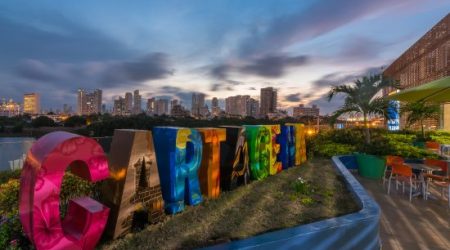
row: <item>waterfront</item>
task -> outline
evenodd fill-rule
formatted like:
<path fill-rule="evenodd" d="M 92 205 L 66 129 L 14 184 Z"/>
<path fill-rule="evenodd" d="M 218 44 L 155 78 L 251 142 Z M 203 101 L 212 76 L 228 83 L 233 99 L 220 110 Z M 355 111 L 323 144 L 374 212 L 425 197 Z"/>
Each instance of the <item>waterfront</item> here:
<path fill-rule="evenodd" d="M 16 169 L 21 167 L 23 163 L 23 160 L 27 152 L 31 147 L 35 139 L 30 137 L 4 137 L 0 139 L 0 171 Z"/>

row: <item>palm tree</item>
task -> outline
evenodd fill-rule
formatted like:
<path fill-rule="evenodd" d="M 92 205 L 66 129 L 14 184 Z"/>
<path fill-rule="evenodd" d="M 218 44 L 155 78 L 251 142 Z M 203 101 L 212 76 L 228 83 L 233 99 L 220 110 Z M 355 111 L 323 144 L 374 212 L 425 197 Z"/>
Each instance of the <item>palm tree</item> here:
<path fill-rule="evenodd" d="M 424 128 L 424 120 L 429 119 L 438 119 L 440 112 L 440 104 L 435 104 L 420 102 L 411 102 L 406 104 L 402 106 L 401 111 L 402 114 L 407 114 L 407 126 L 409 127 L 414 124 L 418 122 L 420 123 L 421 129 L 422 139 L 426 138 L 425 137 Z"/>
<path fill-rule="evenodd" d="M 357 113 L 362 114 L 365 128 L 364 132 L 365 136 L 365 140 L 367 144 L 371 143 L 370 129 L 368 122 L 368 117 L 371 115 L 381 115 L 387 118 L 387 109 L 389 105 L 389 101 L 381 97 L 374 97 L 378 92 L 384 88 L 389 87 L 399 88 L 399 83 L 385 78 L 380 75 L 370 75 L 357 80 L 351 85 L 346 84 L 333 86 L 328 94 L 328 101 L 330 101 L 335 95 L 340 94 L 346 95 L 344 105 L 334 112 L 332 116 L 332 120 L 336 120 L 340 115 L 348 113 Z"/>

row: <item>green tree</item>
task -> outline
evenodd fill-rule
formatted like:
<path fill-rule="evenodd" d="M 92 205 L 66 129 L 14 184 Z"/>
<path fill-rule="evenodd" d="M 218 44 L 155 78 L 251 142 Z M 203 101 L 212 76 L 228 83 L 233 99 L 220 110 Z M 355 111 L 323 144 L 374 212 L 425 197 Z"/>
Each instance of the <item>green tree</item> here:
<path fill-rule="evenodd" d="M 438 104 L 419 102 L 410 102 L 412 103 L 407 103 L 401 107 L 401 113 L 407 115 L 407 126 L 409 127 L 415 123 L 419 123 L 421 128 L 421 134 L 423 140 L 425 138 L 424 127 L 424 120 L 429 119 L 438 119 L 440 112 L 440 105 Z"/>
<path fill-rule="evenodd" d="M 43 127 L 51 127 L 56 126 L 54 120 L 46 116 L 40 116 L 32 120 L 32 126 L 36 128 Z"/>
<path fill-rule="evenodd" d="M 64 126 L 67 127 L 78 127 L 85 126 L 86 124 L 86 118 L 81 116 L 75 115 L 68 118 L 64 121 Z"/>
<path fill-rule="evenodd" d="M 371 115 L 381 115 L 385 117 L 387 116 L 386 110 L 389 105 L 389 101 L 381 97 L 374 97 L 381 89 L 388 87 L 393 87 L 398 88 L 400 87 L 398 83 L 382 77 L 381 75 L 370 75 L 357 80 L 351 85 L 345 84 L 333 86 L 328 94 L 328 101 L 329 101 L 338 94 L 344 94 L 345 96 L 344 104 L 334 112 L 331 118 L 334 121 L 343 114 L 350 113 L 357 113 L 362 114 L 364 123 L 365 130 L 364 131 L 366 144 L 370 144 L 371 140 L 370 129 L 368 121 L 368 117 Z"/>

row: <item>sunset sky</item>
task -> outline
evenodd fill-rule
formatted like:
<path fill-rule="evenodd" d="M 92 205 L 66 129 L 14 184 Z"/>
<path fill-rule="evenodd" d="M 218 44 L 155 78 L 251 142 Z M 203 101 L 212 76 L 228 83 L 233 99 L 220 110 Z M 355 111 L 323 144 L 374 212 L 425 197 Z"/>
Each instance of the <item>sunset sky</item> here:
<path fill-rule="evenodd" d="M 123 1 L 36 1 L 2 0 L 0 4 L 0 97 L 9 98 L 22 102 L 22 95 L 27 92 L 39 92 L 43 108 L 61 109 L 64 102 L 75 107 L 77 88 L 103 88 L 104 102 L 110 107 L 114 97 L 136 89 L 140 90 L 144 98 L 162 96 L 179 97 L 189 108 L 191 91 L 204 92 L 210 98 L 215 97 L 224 98 L 231 95 L 246 94 L 258 97 L 260 87 L 273 86 L 279 90 L 279 108 L 287 108 L 300 104 L 319 104 L 323 114 L 331 112 L 340 104 L 339 99 L 329 104 L 324 97 L 331 84 L 347 83 L 362 75 L 379 72 L 381 67 L 388 65 L 450 11 L 450 1 L 440 0 L 345 0 L 341 1 L 287 0 L 237 0 Z"/>

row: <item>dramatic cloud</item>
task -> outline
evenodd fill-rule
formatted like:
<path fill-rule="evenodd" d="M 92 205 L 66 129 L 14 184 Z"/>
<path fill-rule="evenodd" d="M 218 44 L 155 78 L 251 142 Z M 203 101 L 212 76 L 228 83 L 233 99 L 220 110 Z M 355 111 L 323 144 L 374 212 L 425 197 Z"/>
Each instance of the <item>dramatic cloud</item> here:
<path fill-rule="evenodd" d="M 387 7 L 392 8 L 411 4 L 411 0 L 399 0 L 394 2 L 387 0 L 372 1 L 368 0 L 348 0 L 344 1 L 328 1 L 325 3 L 321 1 L 316 1 L 306 8 L 289 15 L 284 15 L 276 18 L 265 27 L 261 28 L 252 27 L 250 31 L 251 36 L 246 39 L 241 46 L 240 53 L 243 56 L 249 56 L 277 52 L 283 48 L 293 44 L 299 42 L 314 38 L 327 33 L 358 19 L 379 11 Z"/>
<path fill-rule="evenodd" d="M 108 60 L 122 58 L 136 53 L 114 39 L 97 30 L 83 26 L 79 23 L 75 23 L 60 15 L 51 14 L 45 15 L 45 19 L 39 19 L 34 22 L 28 23 L 11 19 L 4 16 L 0 12 L 0 33 L 3 34 L 0 40 L 0 53 L 2 57 L 0 64 L 19 58 L 37 58 L 40 60 L 46 60 L 48 59 L 58 61 L 73 62 L 101 60 Z"/>
<path fill-rule="evenodd" d="M 292 57 L 284 55 L 269 55 L 267 56 L 261 57 L 255 60 L 249 64 L 244 66 L 240 70 L 241 72 L 271 78 L 276 78 L 280 77 L 284 75 L 286 70 L 290 67 L 301 66 L 305 65 L 308 61 L 308 56 L 294 56 Z"/>
<path fill-rule="evenodd" d="M 228 74 L 232 67 L 230 65 L 222 64 L 221 65 L 217 65 L 211 68 L 210 73 L 210 74 L 213 78 L 222 79 L 226 79 L 228 78 Z"/>
<path fill-rule="evenodd" d="M 17 66 L 16 70 L 18 75 L 28 79 L 42 81 L 56 81 L 61 79 L 62 77 L 56 69 L 54 67 L 53 69 L 44 63 L 40 61 L 32 59 L 28 59 L 23 61 Z"/>
<path fill-rule="evenodd" d="M 210 85 L 210 91 L 214 91 L 212 92 L 224 90 L 228 91 L 232 91 L 234 90 L 234 86 L 242 85 L 245 83 L 241 82 L 232 80 L 224 79 L 219 82 L 214 83 Z"/>
<path fill-rule="evenodd" d="M 288 102 L 299 102 L 301 99 L 301 93 L 297 93 L 293 94 L 290 94 L 285 96 L 285 100 Z"/>
<path fill-rule="evenodd" d="M 353 73 L 337 72 L 332 73 L 324 75 L 319 79 L 313 82 L 315 89 L 319 89 L 328 88 L 334 85 L 337 85 L 348 84 L 364 76 L 379 74 L 382 72 L 382 67 L 370 67 L 362 71 Z"/>
<path fill-rule="evenodd" d="M 344 45 L 343 43 L 343 47 L 337 58 L 338 61 L 347 60 L 364 60 L 373 59 L 378 57 L 379 53 L 383 51 L 389 44 L 383 43 L 376 40 L 365 37 L 351 37 L 346 40 Z"/>
<path fill-rule="evenodd" d="M 226 64 L 221 64 L 210 68 L 209 75 L 216 79 L 225 80 L 232 85 L 237 85 L 232 82 L 237 82 L 228 79 L 230 72 L 238 72 L 244 74 L 248 74 L 268 78 L 278 78 L 284 76 L 289 68 L 302 66 L 306 65 L 309 61 L 309 57 L 304 55 L 294 56 L 290 56 L 283 54 L 272 54 L 251 59 L 247 59 L 234 65 Z"/>
<path fill-rule="evenodd" d="M 169 60 L 168 59 L 168 55 L 164 53 L 152 53 L 145 56 L 134 61 L 130 61 L 111 63 L 106 71 L 105 71 L 101 82 L 104 87 L 111 87 L 119 85 L 126 84 L 130 82 L 141 83 L 145 81 L 160 79 L 163 79 L 174 74 L 174 69 L 170 68 Z"/>
<path fill-rule="evenodd" d="M 173 75 L 174 71 L 170 66 L 167 54 L 157 52 L 148 54 L 144 57 L 129 61 L 120 61 L 92 62 L 76 64 L 60 63 L 45 63 L 41 61 L 33 59 L 27 59 L 18 64 L 15 71 L 18 76 L 26 79 L 43 82 L 45 84 L 52 84 L 59 85 L 61 81 L 68 82 L 73 82 L 77 84 L 74 88 L 82 87 L 93 84 L 99 85 L 102 87 L 111 87 L 128 86 L 131 84 L 135 86 L 139 85 L 146 81 L 163 79 Z"/>

